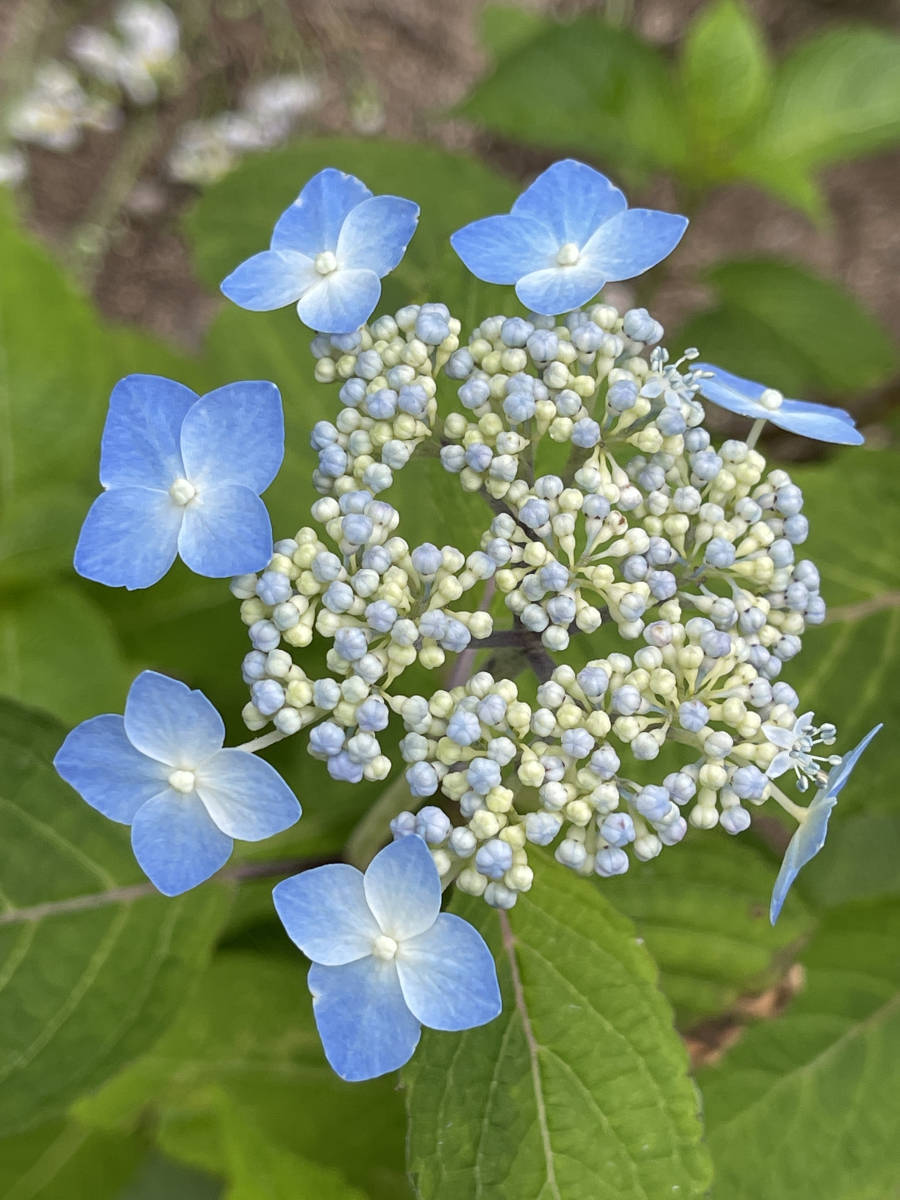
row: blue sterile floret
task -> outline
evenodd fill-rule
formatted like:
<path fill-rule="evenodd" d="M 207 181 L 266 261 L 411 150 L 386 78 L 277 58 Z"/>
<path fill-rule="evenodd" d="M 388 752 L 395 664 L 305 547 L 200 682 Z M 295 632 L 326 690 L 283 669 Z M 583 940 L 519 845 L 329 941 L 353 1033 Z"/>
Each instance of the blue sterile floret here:
<path fill-rule="evenodd" d="M 517 198 L 509 214 L 489 217 L 470 223 L 451 236 L 452 246 L 471 272 L 488 283 L 515 284 L 517 296 L 529 308 L 540 314 L 561 314 L 587 303 L 609 282 L 625 280 L 643 273 L 673 252 L 688 224 L 686 217 L 648 209 L 629 209 L 624 194 L 597 170 L 574 160 L 564 160 L 549 167 Z M 548 361 L 554 357 L 555 348 L 548 344 L 544 354 Z"/>
<path fill-rule="evenodd" d="M 880 723 L 869 731 L 857 745 L 834 765 L 806 810 L 805 816 L 789 843 L 774 886 L 770 906 L 770 922 L 774 925 L 781 911 L 785 899 L 799 872 L 822 848 L 825 842 L 831 810 L 835 807 L 839 793 L 843 789 L 863 752 L 884 724 Z"/>
<path fill-rule="evenodd" d="M 101 444 L 100 480 L 105 489 L 89 510 L 76 547 L 74 565 L 82 576 L 112 586 L 139 589 L 153 585 L 169 570 L 177 554 L 197 574 L 220 578 L 263 568 L 272 554 L 272 526 L 260 495 L 274 479 L 284 456 L 284 431 L 281 398 L 274 384 L 261 381 L 236 382 L 199 397 L 182 384 L 157 375 L 130 375 L 113 388 Z"/>
<path fill-rule="evenodd" d="M 859 445 L 865 442 L 850 413 L 843 409 L 795 399 L 784 398 L 781 393 L 764 385 L 741 377 L 708 363 L 695 363 L 700 394 L 713 403 L 734 413 L 755 420 L 767 420 L 785 430 L 816 440 L 847 445 Z"/>
<path fill-rule="evenodd" d="M 342 1078 L 353 1081 L 371 1078 L 397 1069 L 409 1060 L 419 1040 L 421 1026 L 453 1032 L 484 1024 L 500 1014 L 501 999 L 492 955 L 478 931 L 457 916 L 440 912 L 441 882 L 430 852 L 421 837 L 411 834 L 393 842 L 375 856 L 364 874 L 347 864 L 331 864 L 298 874 L 278 884 L 273 891 L 275 906 L 290 938 L 312 961 L 308 977 L 315 1019 L 329 1063 Z"/>
<path fill-rule="evenodd" d="M 410 200 L 388 195 L 374 196 L 360 179 L 328 167 L 311 178 L 295 200 L 276 222 L 268 250 L 256 254 L 239 265 L 220 285 L 224 294 L 240 307 L 254 311 L 267 311 L 295 304 L 301 321 L 315 331 L 334 334 L 352 334 L 366 321 L 380 298 L 381 279 L 398 265 L 415 230 L 420 208 Z M 432 327 L 437 314 L 431 314 Z"/>
<path fill-rule="evenodd" d="M 140 866 L 160 892 L 173 897 L 210 878 L 231 856 L 233 840 L 258 841 L 290 828 L 301 816 L 300 804 L 274 768 L 245 750 L 223 748 L 225 729 L 219 713 L 202 693 L 154 671 L 144 671 L 135 679 L 128 694 L 124 715 L 104 714 L 85 721 L 70 732 L 53 761 L 57 771 L 93 807 L 112 820 L 131 826 L 132 847 Z"/>

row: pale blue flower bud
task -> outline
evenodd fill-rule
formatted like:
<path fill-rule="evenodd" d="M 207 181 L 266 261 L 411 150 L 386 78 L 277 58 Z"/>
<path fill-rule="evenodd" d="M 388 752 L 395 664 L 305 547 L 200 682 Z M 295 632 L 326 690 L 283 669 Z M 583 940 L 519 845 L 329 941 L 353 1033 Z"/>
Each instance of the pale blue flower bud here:
<path fill-rule="evenodd" d="M 365 632 L 361 628 L 345 626 L 337 630 L 334 636 L 334 646 L 340 656 L 351 662 L 360 658 L 367 652 L 368 644 Z"/>
<path fill-rule="evenodd" d="M 364 771 L 363 764 L 355 760 L 344 750 L 327 760 L 327 769 L 331 777 L 338 782 L 358 783 L 362 780 Z"/>
<path fill-rule="evenodd" d="M 494 787 L 500 786 L 501 780 L 501 769 L 499 764 L 491 759 L 484 757 L 479 757 L 472 760 L 467 770 L 467 780 L 471 789 L 479 794 L 484 795 Z"/>
<path fill-rule="evenodd" d="M 276 648 L 280 644 L 281 638 L 280 632 L 273 622 L 264 619 L 255 622 L 249 627 L 248 634 L 255 649 L 266 652 Z"/>
<path fill-rule="evenodd" d="M 612 746 L 605 744 L 597 749 L 591 756 L 590 765 L 592 771 L 604 781 L 612 779 L 620 768 L 620 758 Z"/>
<path fill-rule="evenodd" d="M 440 570 L 442 563 L 441 551 L 433 543 L 424 543 L 413 550 L 411 555 L 413 566 L 419 574 L 425 577 L 432 577 Z"/>
<path fill-rule="evenodd" d="M 545 846 L 551 843 L 557 835 L 562 825 L 562 817 L 555 813 L 540 811 L 528 813 L 525 819 L 525 831 L 527 840 L 536 845 Z"/>
<path fill-rule="evenodd" d="M 364 731 L 373 732 L 385 729 L 389 722 L 389 709 L 382 699 L 376 696 L 370 696 L 357 707 L 355 715 L 358 727 Z"/>
<path fill-rule="evenodd" d="M 639 813 L 652 823 L 662 820 L 671 809 L 671 799 L 667 788 L 656 785 L 646 785 L 638 794 L 635 800 L 635 804 Z"/>
<path fill-rule="evenodd" d="M 585 728 L 572 728 L 564 731 L 561 740 L 562 749 L 576 760 L 585 758 L 592 753 L 596 744 L 595 740 Z"/>
<path fill-rule="evenodd" d="M 709 719 L 709 711 L 706 705 L 698 700 L 687 700 L 679 706 L 678 719 L 682 728 L 690 732 L 697 732 L 705 726 Z"/>
<path fill-rule="evenodd" d="M 621 875 L 627 872 L 629 865 L 628 857 L 624 850 L 613 846 L 598 851 L 595 857 L 595 872 L 602 877 L 609 877 Z"/>
<path fill-rule="evenodd" d="M 634 822 L 628 813 L 615 812 L 610 814 L 605 818 L 600 827 L 600 834 L 611 846 L 622 847 L 633 841 L 635 837 Z"/>
<path fill-rule="evenodd" d="M 391 832 L 395 840 L 404 837 L 416 834 L 417 815 L 409 811 L 403 811 L 393 818 L 390 822 L 390 826 Z"/>
<path fill-rule="evenodd" d="M 434 768 L 429 762 L 419 761 L 410 766 L 404 774 L 413 797 L 425 797 L 433 795 L 438 789 L 438 777 Z"/>
<path fill-rule="evenodd" d="M 415 832 L 430 845 L 435 846 L 441 845 L 450 834 L 451 822 L 445 813 L 439 808 L 435 806 L 425 806 L 418 813 L 415 825 Z"/>
<path fill-rule="evenodd" d="M 663 783 L 673 801 L 677 804 L 682 805 L 690 801 L 696 793 L 696 783 L 692 776 L 684 772 L 672 772 L 664 778 Z"/>
<path fill-rule="evenodd" d="M 500 331 L 500 337 L 505 346 L 512 348 L 521 348 L 525 347 L 528 339 L 534 331 L 534 326 L 528 321 L 518 316 L 504 321 Z"/>
<path fill-rule="evenodd" d="M 476 855 L 475 862 L 477 870 L 482 874 L 492 879 L 501 879 L 506 871 L 512 866 L 512 847 L 506 842 L 498 838 L 493 838 L 480 847 Z"/>
<path fill-rule="evenodd" d="M 309 741 L 309 749 L 312 755 L 330 758 L 338 754 L 343 748 L 345 737 L 345 731 L 333 721 L 324 721 L 315 726 L 310 730 Z"/>
<path fill-rule="evenodd" d="M 453 741 L 462 746 L 469 746 L 481 737 L 481 722 L 475 713 L 458 708 L 452 715 L 447 725 L 447 736 Z"/>

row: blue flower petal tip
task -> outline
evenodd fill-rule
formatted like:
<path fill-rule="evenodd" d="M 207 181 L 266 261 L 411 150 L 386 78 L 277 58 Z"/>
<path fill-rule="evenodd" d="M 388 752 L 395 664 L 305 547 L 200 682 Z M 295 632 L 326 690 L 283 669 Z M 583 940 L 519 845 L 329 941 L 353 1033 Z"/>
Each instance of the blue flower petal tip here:
<path fill-rule="evenodd" d="M 112 820 L 131 826 L 133 851 L 141 868 L 161 893 L 170 896 L 181 894 L 213 875 L 230 857 L 234 839 L 256 841 L 289 828 L 302 814 L 295 796 L 271 765 L 242 750 L 223 749 L 224 725 L 217 711 L 203 694 L 178 681 L 152 671 L 144 671 L 131 684 L 124 715 L 105 714 L 81 723 L 70 732 L 53 761 L 57 772 L 93 807 Z"/>
<path fill-rule="evenodd" d="M 283 213 L 276 224 L 269 247 L 241 263 L 221 284 L 222 293 L 240 307 L 253 311 L 268 311 L 296 303 L 299 319 L 314 331 L 336 335 L 353 333 L 369 318 L 380 296 L 382 278 L 397 266 L 404 254 L 418 222 L 419 207 L 410 200 L 388 195 L 374 196 L 358 178 L 328 167 L 310 179 L 292 205 Z"/>
<path fill-rule="evenodd" d="M 624 194 L 601 173 L 576 160 L 562 160 L 545 170 L 515 202 L 510 213 L 481 219 L 458 230 L 450 239 L 454 250 L 473 274 L 486 282 L 515 285 L 518 298 L 531 310 L 544 315 L 557 315 L 587 304 L 606 283 L 630 279 L 647 271 L 668 256 L 678 244 L 689 222 L 682 216 L 649 209 L 629 209 Z"/>
<path fill-rule="evenodd" d="M 284 425 L 281 398 L 275 385 L 265 381 L 239 381 L 200 397 L 184 386 L 163 377 L 136 374 L 119 381 L 112 393 L 102 440 L 100 478 L 105 490 L 94 502 L 82 526 L 74 557 L 75 568 L 81 576 L 109 586 L 141 590 L 159 581 L 179 555 L 190 569 L 203 576 L 222 578 L 258 570 L 267 564 L 273 549 L 271 523 L 260 494 L 274 479 L 284 456 Z"/>
<path fill-rule="evenodd" d="M 345 864 L 326 865 L 289 878 L 274 888 L 275 906 L 289 936 L 312 961 L 309 978 L 315 1017 L 327 1060 L 340 1077 L 352 1081 L 374 1078 L 399 1068 L 409 1060 L 419 1040 L 421 1026 L 456 1032 L 489 1022 L 501 1012 L 501 999 L 493 958 L 481 935 L 466 921 L 440 911 L 441 879 L 425 841 L 414 834 L 399 838 L 376 855 L 365 874 Z"/>
<path fill-rule="evenodd" d="M 837 802 L 837 796 L 845 785 L 865 749 L 884 725 L 880 723 L 865 735 L 863 739 L 834 766 L 806 810 L 806 817 L 795 832 L 788 846 L 774 886 L 770 906 L 770 924 L 775 925 L 787 895 L 801 869 L 819 852 L 825 843 L 830 815 Z"/>
<path fill-rule="evenodd" d="M 776 390 L 759 383 L 740 377 L 709 363 L 697 363 L 694 368 L 701 396 L 724 409 L 753 420 L 766 420 L 789 432 L 815 440 L 845 445 L 859 445 L 864 443 L 864 438 L 857 428 L 851 415 L 843 409 L 784 397 Z"/>

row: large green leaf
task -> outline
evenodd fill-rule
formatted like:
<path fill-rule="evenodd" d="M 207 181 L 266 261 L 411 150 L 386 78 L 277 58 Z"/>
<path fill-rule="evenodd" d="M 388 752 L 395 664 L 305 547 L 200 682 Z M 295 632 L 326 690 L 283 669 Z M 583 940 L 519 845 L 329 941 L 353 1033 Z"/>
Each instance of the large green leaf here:
<path fill-rule="evenodd" d="M 769 102 L 772 85 L 773 69 L 759 25 L 741 0 L 717 0 L 699 12 L 689 29 L 683 45 L 680 68 L 692 135 L 692 154 L 702 168 L 713 177 L 727 175 L 730 161 L 743 131 L 756 120 Z"/>
<path fill-rule="evenodd" d="M 164 1152 L 199 1169 L 221 1175 L 226 1171 L 221 1116 L 223 1096 L 232 1115 L 254 1122 L 273 1147 L 328 1169 L 349 1187 L 364 1189 L 373 1200 L 403 1200 L 403 1104 L 390 1078 L 352 1086 L 341 1081 L 326 1064 L 314 1026 L 305 978 L 306 962 L 295 954 L 220 952 L 178 1020 L 152 1050 L 93 1097 L 79 1103 L 77 1112 L 88 1124 L 111 1130 L 154 1121 Z"/>
<path fill-rule="evenodd" d="M 535 35 L 505 55 L 462 105 L 462 113 L 489 130 L 521 142 L 581 151 L 606 158 L 618 172 L 624 167 L 651 168 L 678 166 L 684 159 L 685 145 L 675 90 L 667 65 L 658 51 L 629 31 L 613 26 L 594 16 L 584 15 L 564 25 L 549 20 Z"/>
<path fill-rule="evenodd" d="M 855 158 L 895 142 L 900 136 L 900 38 L 886 30 L 862 26 L 831 29 L 801 43 L 780 66 L 770 112 L 743 155 L 748 163 L 776 172 L 782 163 L 809 168 L 844 159 Z"/>
<path fill-rule="evenodd" d="M 794 903 L 773 929 L 768 922 L 767 908 L 778 865 L 773 856 L 760 851 L 748 838 L 731 838 L 723 832 L 690 830 L 685 841 L 651 862 L 637 865 L 625 875 L 598 884 L 608 900 L 634 920 L 660 970 L 660 985 L 675 1008 L 681 1027 L 730 1009 L 742 994 L 762 991 L 780 976 L 800 941 L 810 932 L 814 920 L 800 902 Z"/>
<path fill-rule="evenodd" d="M 479 900 L 454 901 L 454 908 L 481 928 L 498 957 L 504 1013 L 490 1025 L 458 1035 L 427 1032 L 406 1074 L 409 1121 L 409 1166 L 422 1200 L 457 1200 L 461 1195 L 495 1200 L 599 1200 L 668 1195 L 701 1196 L 709 1182 L 707 1155 L 702 1145 L 697 1095 L 686 1073 L 685 1052 L 673 1030 L 671 1011 L 656 987 L 656 969 L 629 922 L 604 900 L 600 890 L 550 862 L 539 865 L 534 887 L 507 917 L 499 917 Z"/>
<path fill-rule="evenodd" d="M 147 1047 L 169 1022 L 203 965 L 222 919 L 225 893 L 214 885 L 174 901 L 159 896 L 142 877 L 129 850 L 127 832 L 91 810 L 56 776 L 49 761 L 63 738 L 64 728 L 48 718 L 0 700 L 0 757 L 4 765 L 0 797 L 4 834 L 0 846 L 0 1131 L 3 1135 L 54 1117 L 82 1092 L 104 1080 Z"/>
<path fill-rule="evenodd" d="M 900 1167 L 896 1149 L 896 1076 L 892 1068 L 900 1054 L 900 960 L 896 952 L 900 928 L 900 904 L 894 904 L 854 905 L 831 915 L 805 954 L 806 986 L 782 1018 L 751 1028 L 721 1064 L 702 1075 L 709 1140 L 716 1164 L 717 1195 L 737 1200 L 878 1200 L 898 1194 Z"/>
<path fill-rule="evenodd" d="M 130 675 L 112 625 L 104 612 L 70 584 L 51 589 L 46 588 L 0 601 L 0 693 L 26 704 L 41 707 L 68 722 L 77 722 L 104 710 L 120 708 Z"/>
<path fill-rule="evenodd" d="M 139 1139 L 89 1130 L 71 1122 L 57 1120 L 0 1141 L 0 1200 L 116 1200 L 123 1185 L 131 1178 L 147 1151 Z"/>
<path fill-rule="evenodd" d="M 719 306 L 690 320 L 676 335 L 676 344 L 699 346 L 703 358 L 740 373 L 797 394 L 808 392 L 827 397 L 852 396 L 885 383 L 897 369 L 897 354 L 881 324 L 845 289 L 794 264 L 760 259 L 720 263 L 708 272 L 708 280 L 719 296 Z"/>

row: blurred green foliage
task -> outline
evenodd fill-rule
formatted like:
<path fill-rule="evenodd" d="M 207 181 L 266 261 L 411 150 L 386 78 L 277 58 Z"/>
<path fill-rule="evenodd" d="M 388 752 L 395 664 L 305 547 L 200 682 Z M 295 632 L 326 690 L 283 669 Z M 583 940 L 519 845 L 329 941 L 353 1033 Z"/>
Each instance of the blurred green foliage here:
<path fill-rule="evenodd" d="M 663 1194 L 661 1177 L 690 1197 L 705 1194 L 710 1168 L 683 1050 L 671 1026 L 725 1018 L 741 995 L 775 984 L 799 948 L 808 983 L 784 1014 L 755 1028 L 700 1079 L 717 1200 L 883 1200 L 900 1181 L 890 1115 L 897 1113 L 883 1066 L 900 1050 L 894 946 L 900 846 L 897 749 L 900 567 L 891 537 L 900 512 L 900 474 L 886 427 L 865 448 L 792 470 L 811 515 L 810 553 L 833 611 L 786 673 L 808 703 L 839 724 L 842 750 L 879 719 L 889 723 L 841 798 L 826 851 L 804 872 L 775 931 L 763 914 L 778 858 L 762 841 L 701 834 L 629 877 L 591 886 L 546 863 L 503 934 L 495 912 L 463 902 L 498 951 L 506 1002 L 504 1018 L 462 1037 L 428 1033 L 399 1091 L 393 1079 L 346 1086 L 327 1069 L 313 1028 L 303 964 L 272 917 L 268 880 L 205 887 L 174 902 L 143 889 L 124 829 L 102 820 L 57 779 L 49 763 L 67 724 L 121 706 L 130 676 L 149 664 L 204 688 L 238 733 L 244 632 L 227 587 L 176 568 L 157 589 L 122 595 L 76 580 L 69 567 L 76 532 L 96 488 L 98 446 L 110 385 L 132 370 L 171 375 L 202 391 L 239 377 L 271 377 L 285 395 L 290 455 L 268 498 L 277 536 L 295 531 L 313 498 L 308 427 L 335 411 L 335 390 L 313 384 L 304 333 L 290 312 L 263 316 L 223 308 L 196 357 L 105 322 L 4 206 L 0 216 L 0 694 L 0 813 L 0 1200 L 361 1200 L 404 1200 L 405 1106 L 410 1110 L 409 1165 L 420 1200 L 481 1194 L 487 1200 L 589 1200 Z M 710 188 L 733 180 L 756 184 L 821 219 L 820 167 L 891 144 L 898 136 L 897 38 L 874 29 L 837 30 L 811 38 L 776 64 L 747 8 L 728 0 L 701 9 L 673 65 L 656 49 L 590 15 L 560 26 L 520 9 L 488 8 L 483 21 L 496 64 L 462 111 L 502 136 L 584 155 L 634 182 L 660 170 L 676 176 L 692 208 Z M 464 156 L 370 140 L 305 142 L 255 159 L 201 197 L 186 223 L 198 270 L 211 290 L 237 260 L 265 245 L 274 219 L 312 172 L 332 163 L 422 204 L 422 225 L 401 268 L 386 282 L 385 305 L 441 298 L 467 323 L 516 300 L 465 275 L 446 240 L 465 221 L 508 208 L 517 188 L 497 173 Z M 801 394 L 840 398 L 886 383 L 897 363 L 881 326 L 838 286 L 782 261 L 731 261 L 708 271 L 716 302 L 677 335 L 730 368 Z M 337 788 L 294 743 L 271 754 L 306 806 L 299 826 L 262 847 L 243 848 L 246 861 L 337 854 L 381 788 Z M 395 487 L 410 541 L 452 527 L 456 543 L 474 549 L 484 513 L 450 476 L 419 463 Z"/>

